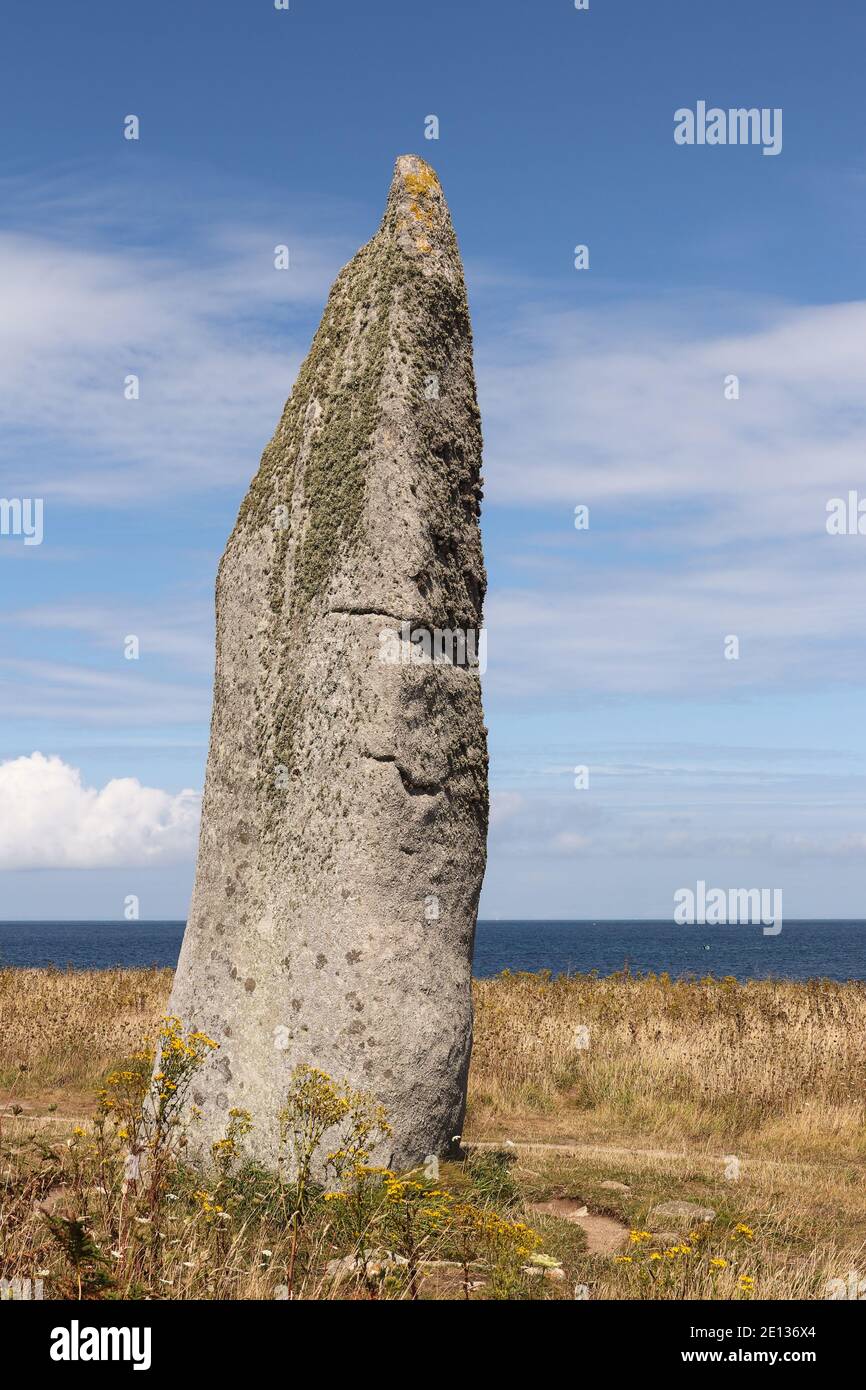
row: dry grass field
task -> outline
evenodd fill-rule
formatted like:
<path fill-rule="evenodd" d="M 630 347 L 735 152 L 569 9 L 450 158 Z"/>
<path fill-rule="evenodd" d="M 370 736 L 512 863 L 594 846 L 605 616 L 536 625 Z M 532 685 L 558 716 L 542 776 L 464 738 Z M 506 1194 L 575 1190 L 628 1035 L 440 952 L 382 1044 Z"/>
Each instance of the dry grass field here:
<path fill-rule="evenodd" d="M 57 1297 L 188 1297 L 753 1298 L 827 1298 L 831 1280 L 866 1279 L 866 988 L 861 984 L 671 980 L 667 977 L 506 975 L 476 983 L 476 1029 L 464 1163 L 443 1165 L 435 1187 L 420 1174 L 383 1179 L 362 1174 L 352 1199 L 319 1193 L 299 1216 L 297 1195 L 235 1165 L 233 1140 L 223 1152 L 221 1176 L 207 1180 L 186 1171 L 175 1153 L 152 1166 L 160 1181 L 130 1183 L 122 1111 L 96 1098 L 142 1048 L 158 1029 L 170 988 L 171 971 L 68 972 L 0 970 L 0 1275 L 41 1278 Z M 662 1221 L 652 1209 L 672 1200 L 695 1204 Z"/>

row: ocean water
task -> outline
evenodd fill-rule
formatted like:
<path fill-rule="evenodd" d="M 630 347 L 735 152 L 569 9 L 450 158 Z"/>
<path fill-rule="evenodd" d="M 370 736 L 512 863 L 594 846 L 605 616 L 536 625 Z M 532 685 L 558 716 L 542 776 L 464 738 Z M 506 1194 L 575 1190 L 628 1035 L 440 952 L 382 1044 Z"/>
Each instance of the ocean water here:
<path fill-rule="evenodd" d="M 627 966 L 634 972 L 667 971 L 675 976 L 690 974 L 730 975 L 740 979 L 775 977 L 797 979 L 866 980 L 866 920 L 785 921 L 779 936 L 764 936 L 759 926 L 679 926 L 667 921 L 485 921 L 478 924 L 473 970 L 477 977 L 491 976 L 505 970 L 612 973 Z M 184 928 L 183 921 L 123 922 L 0 922 L 0 966 L 74 968 L 79 969 L 176 964 Z"/>

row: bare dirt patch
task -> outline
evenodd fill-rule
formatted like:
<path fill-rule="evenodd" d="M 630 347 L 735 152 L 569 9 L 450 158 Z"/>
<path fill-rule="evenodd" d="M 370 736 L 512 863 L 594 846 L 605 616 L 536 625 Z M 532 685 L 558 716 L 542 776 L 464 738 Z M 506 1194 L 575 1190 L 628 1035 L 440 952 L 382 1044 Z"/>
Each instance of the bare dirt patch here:
<path fill-rule="evenodd" d="M 617 1254 L 629 1239 L 629 1228 L 613 1218 L 605 1215 L 591 1213 L 579 1199 L 562 1197 L 528 1204 L 528 1210 L 541 1215 L 552 1216 L 579 1226 L 585 1234 L 589 1252 L 595 1254 Z"/>

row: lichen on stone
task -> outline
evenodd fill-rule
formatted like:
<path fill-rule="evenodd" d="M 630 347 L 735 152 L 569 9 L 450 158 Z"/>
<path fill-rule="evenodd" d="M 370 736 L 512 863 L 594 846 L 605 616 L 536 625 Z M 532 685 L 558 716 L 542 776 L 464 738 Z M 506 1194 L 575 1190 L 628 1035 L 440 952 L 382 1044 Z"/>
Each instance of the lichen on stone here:
<path fill-rule="evenodd" d="M 416 196 L 425 196 L 440 189 L 439 181 L 432 167 L 419 159 L 420 170 L 407 172 L 404 176 L 404 182 L 408 192 Z"/>

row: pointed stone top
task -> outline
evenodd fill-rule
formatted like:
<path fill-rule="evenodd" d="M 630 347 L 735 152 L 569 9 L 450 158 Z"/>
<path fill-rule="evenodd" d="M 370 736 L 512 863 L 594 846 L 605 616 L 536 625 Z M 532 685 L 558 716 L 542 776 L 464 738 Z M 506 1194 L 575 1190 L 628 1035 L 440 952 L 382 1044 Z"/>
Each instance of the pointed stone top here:
<path fill-rule="evenodd" d="M 424 266 L 425 273 L 447 273 L 447 261 L 453 261 L 458 252 L 447 203 L 436 172 L 424 159 L 413 154 L 399 156 L 396 162 L 381 232 L 395 236 L 402 249 L 414 257 L 430 262 Z"/>
<path fill-rule="evenodd" d="M 395 164 L 392 186 L 397 185 L 417 195 L 428 192 L 434 186 L 441 192 L 439 181 L 434 169 L 424 159 L 414 154 L 406 154 L 398 157 Z"/>
<path fill-rule="evenodd" d="M 398 157 L 395 166 L 395 176 L 428 171 L 436 177 L 434 172 L 429 164 L 419 156 L 411 153 Z"/>

